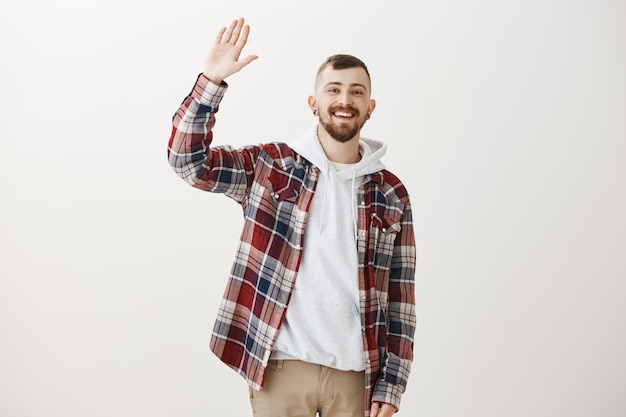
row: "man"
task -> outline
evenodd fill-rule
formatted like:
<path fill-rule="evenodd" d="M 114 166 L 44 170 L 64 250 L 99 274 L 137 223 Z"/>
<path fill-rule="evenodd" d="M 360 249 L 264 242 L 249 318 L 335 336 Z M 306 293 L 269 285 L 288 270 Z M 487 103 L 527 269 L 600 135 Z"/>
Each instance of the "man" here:
<path fill-rule="evenodd" d="M 416 325 L 414 295 L 415 245 L 409 196 L 399 179 L 385 169 L 380 159 L 387 150 L 383 143 L 359 136 L 361 129 L 375 108 L 367 66 L 357 58 L 349 55 L 333 55 L 320 67 L 315 82 L 315 93 L 307 100 L 318 122 L 293 144 L 275 143 L 233 149 L 229 146 L 211 146 L 215 114 L 228 85 L 223 81 L 255 60 L 255 55 L 239 57 L 248 39 L 249 28 L 241 18 L 220 30 L 193 89 L 175 114 L 168 150 L 169 161 L 176 173 L 193 186 L 206 191 L 223 193 L 241 204 L 245 226 L 214 328 L 210 350 L 248 381 L 253 412 L 256 417 L 305 416 L 359 416 L 388 417 L 397 411 L 407 383 L 413 356 L 413 337 Z"/>

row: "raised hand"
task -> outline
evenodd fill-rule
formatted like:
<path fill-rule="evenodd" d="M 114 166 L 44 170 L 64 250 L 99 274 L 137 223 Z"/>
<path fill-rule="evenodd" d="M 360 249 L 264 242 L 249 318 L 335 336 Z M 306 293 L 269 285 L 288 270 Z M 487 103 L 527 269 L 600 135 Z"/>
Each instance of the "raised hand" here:
<path fill-rule="evenodd" d="M 239 71 L 253 61 L 259 57 L 256 55 L 249 55 L 243 58 L 239 57 L 247 41 L 249 32 L 249 25 L 244 25 L 244 18 L 240 18 L 233 21 L 228 28 L 222 27 L 218 33 L 215 42 L 212 46 L 206 58 L 203 74 L 216 84 L 220 84 L 225 78 Z"/>

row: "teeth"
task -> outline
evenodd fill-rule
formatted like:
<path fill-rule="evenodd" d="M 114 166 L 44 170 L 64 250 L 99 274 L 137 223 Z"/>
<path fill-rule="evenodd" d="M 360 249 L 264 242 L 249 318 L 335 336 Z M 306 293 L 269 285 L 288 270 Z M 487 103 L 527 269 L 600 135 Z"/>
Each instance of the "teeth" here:
<path fill-rule="evenodd" d="M 336 112 L 335 114 L 336 116 L 345 117 L 350 117 L 353 115 L 350 113 L 340 112 Z"/>

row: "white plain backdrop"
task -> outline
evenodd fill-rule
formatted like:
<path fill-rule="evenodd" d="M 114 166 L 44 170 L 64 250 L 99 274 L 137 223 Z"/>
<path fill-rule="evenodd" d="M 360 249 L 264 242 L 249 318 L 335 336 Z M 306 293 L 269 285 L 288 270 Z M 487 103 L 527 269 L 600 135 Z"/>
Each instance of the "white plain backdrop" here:
<path fill-rule="evenodd" d="M 0 417 L 251 416 L 244 381 L 208 352 L 209 337 L 242 224 L 240 208 L 224 196 L 207 194 L 186 185 L 170 170 L 165 157 L 171 117 L 192 86 L 218 28 L 243 15 L 253 28 L 245 51 L 261 58 L 228 80 L 231 85 L 218 116 L 214 142 L 238 145 L 296 138 L 314 121 L 306 105 L 318 65 L 330 54 L 346 52 L 361 57 L 370 67 L 377 108 L 363 133 L 390 145 L 384 163 L 404 181 L 413 200 L 418 252 L 417 277 L 418 324 L 413 371 L 399 415 L 438 417 L 620 417 L 626 415 L 626 76 L 626 3 L 618 0 L 334 1 L 53 1 L 8 0 L 0 4 Z"/>

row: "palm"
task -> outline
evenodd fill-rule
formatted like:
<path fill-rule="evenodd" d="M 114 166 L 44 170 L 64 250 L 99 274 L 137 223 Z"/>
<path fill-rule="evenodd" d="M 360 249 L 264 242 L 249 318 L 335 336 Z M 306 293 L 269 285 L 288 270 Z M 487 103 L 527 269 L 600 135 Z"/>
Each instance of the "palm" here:
<path fill-rule="evenodd" d="M 232 22 L 228 28 L 223 27 L 218 33 L 214 44 L 213 44 L 205 61 L 204 75 L 217 84 L 227 77 L 237 72 L 254 60 L 258 58 L 256 55 L 249 55 L 240 59 L 241 52 L 247 41 L 249 30 L 249 26 L 244 24 L 244 19 L 241 18 Z"/>

